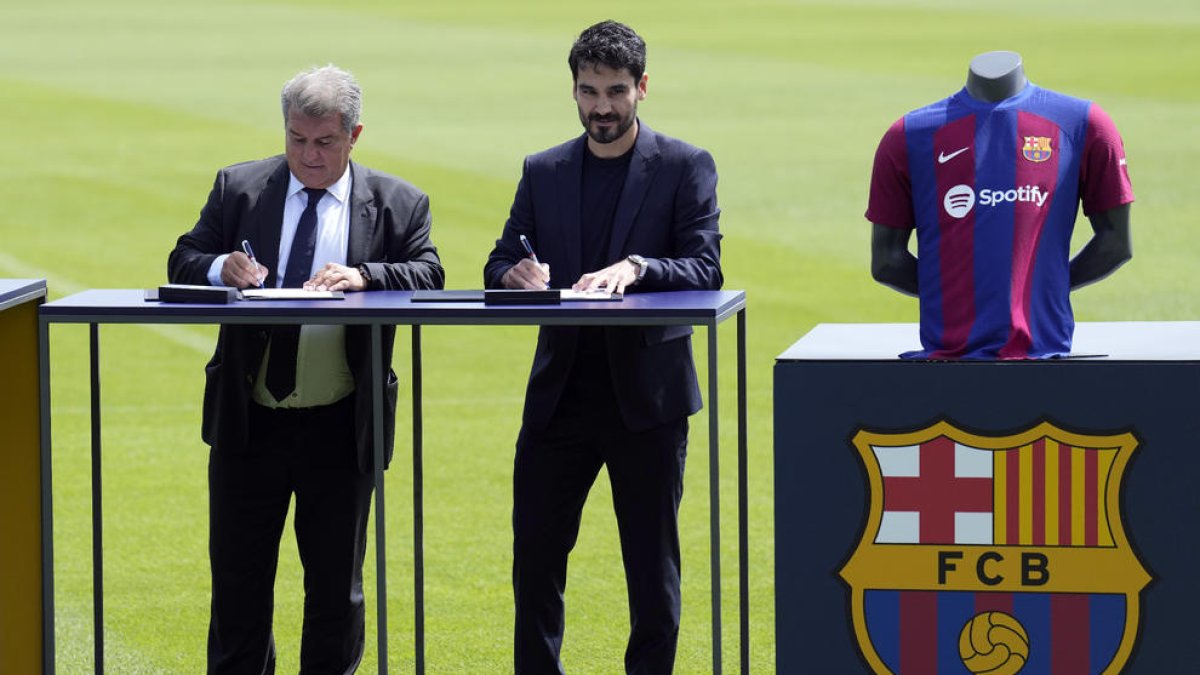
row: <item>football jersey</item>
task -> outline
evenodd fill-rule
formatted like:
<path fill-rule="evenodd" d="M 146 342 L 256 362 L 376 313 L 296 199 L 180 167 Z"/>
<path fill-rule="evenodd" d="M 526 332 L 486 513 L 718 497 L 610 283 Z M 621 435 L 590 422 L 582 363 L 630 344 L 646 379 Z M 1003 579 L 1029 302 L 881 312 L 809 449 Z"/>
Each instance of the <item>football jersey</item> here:
<path fill-rule="evenodd" d="M 1067 356 L 1075 326 L 1069 296 L 1069 246 L 1079 203 L 1087 216 L 1134 201 L 1122 141 L 1110 117 L 1095 104 L 1028 84 L 1017 96 L 991 103 L 975 100 L 964 89 L 948 98 L 909 113 L 887 129 L 875 156 L 866 218 L 874 224 L 917 231 L 921 350 L 901 355 L 910 358 L 1020 359 Z"/>

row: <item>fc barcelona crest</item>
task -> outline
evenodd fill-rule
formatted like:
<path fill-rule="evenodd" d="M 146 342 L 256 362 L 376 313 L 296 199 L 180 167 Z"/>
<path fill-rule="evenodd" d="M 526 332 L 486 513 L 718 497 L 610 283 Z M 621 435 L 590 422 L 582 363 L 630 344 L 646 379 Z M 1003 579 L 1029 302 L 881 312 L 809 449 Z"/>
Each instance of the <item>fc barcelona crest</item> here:
<path fill-rule="evenodd" d="M 1052 154 L 1051 141 L 1050 137 L 1030 136 L 1024 137 L 1023 155 L 1025 159 L 1034 162 L 1042 162 L 1048 160 Z"/>
<path fill-rule="evenodd" d="M 1140 594 L 1151 578 L 1134 553 L 1124 531 L 1120 509 L 1122 478 L 1138 442 L 1132 434 L 1088 435 L 1066 432 L 1047 422 L 1013 435 L 990 437 L 965 432 L 944 421 L 915 432 L 894 434 L 860 430 L 853 440 L 867 473 L 870 501 L 865 527 L 857 547 L 839 573 L 849 586 L 853 627 L 861 654 L 876 673 L 943 675 L 948 673 L 1029 674 L 1121 672 L 1138 637 Z"/>

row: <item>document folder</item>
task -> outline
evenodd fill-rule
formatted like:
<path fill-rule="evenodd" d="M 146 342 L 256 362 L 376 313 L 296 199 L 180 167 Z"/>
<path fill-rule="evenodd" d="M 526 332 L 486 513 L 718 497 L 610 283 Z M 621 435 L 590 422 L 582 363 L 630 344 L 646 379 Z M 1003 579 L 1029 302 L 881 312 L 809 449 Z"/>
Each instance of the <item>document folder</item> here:
<path fill-rule="evenodd" d="M 560 304 L 561 300 L 560 289 L 538 290 L 492 289 L 484 291 L 484 304 L 489 305 L 535 305 Z"/>
<path fill-rule="evenodd" d="M 223 304 L 234 302 L 240 299 L 240 294 L 238 289 L 230 287 L 219 287 L 199 285 L 173 284 L 159 285 L 156 294 L 154 289 L 148 290 L 145 297 L 147 301 L 158 301 L 166 303 Z"/>

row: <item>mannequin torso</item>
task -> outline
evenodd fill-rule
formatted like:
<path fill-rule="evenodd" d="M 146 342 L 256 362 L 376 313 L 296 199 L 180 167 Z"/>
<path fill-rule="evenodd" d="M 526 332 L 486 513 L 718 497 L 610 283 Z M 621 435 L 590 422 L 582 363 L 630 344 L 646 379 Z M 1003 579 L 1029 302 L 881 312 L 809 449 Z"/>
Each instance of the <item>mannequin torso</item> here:
<path fill-rule="evenodd" d="M 1011 97 L 1022 91 L 1028 83 L 1020 55 L 1010 51 L 994 51 L 978 55 L 970 63 L 966 85 L 967 93 L 977 100 L 992 103 Z"/>

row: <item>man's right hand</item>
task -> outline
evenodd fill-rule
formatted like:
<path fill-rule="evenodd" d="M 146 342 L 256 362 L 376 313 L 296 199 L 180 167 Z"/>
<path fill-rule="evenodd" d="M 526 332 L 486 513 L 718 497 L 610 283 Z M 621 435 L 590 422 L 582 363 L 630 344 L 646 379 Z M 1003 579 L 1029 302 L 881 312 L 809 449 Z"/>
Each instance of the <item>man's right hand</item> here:
<path fill-rule="evenodd" d="M 506 271 L 501 280 L 505 288 L 516 289 L 530 289 L 541 290 L 549 287 L 550 275 L 550 269 L 548 264 L 538 264 L 529 258 L 525 258 Z"/>
<path fill-rule="evenodd" d="M 225 285 L 238 288 L 258 287 L 262 280 L 266 278 L 268 272 L 267 268 L 254 262 L 244 253 L 240 251 L 233 251 L 224 261 L 221 271 L 221 280 Z"/>

